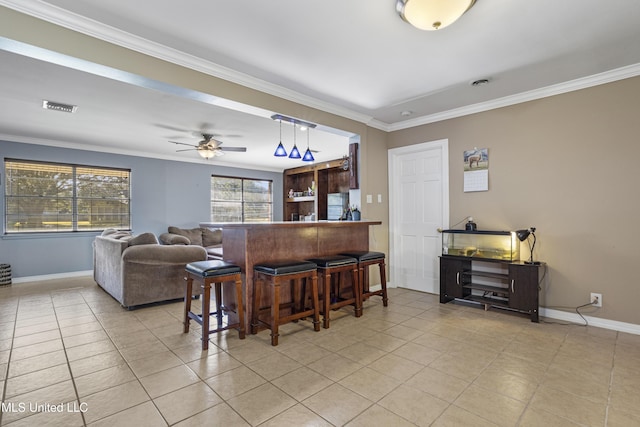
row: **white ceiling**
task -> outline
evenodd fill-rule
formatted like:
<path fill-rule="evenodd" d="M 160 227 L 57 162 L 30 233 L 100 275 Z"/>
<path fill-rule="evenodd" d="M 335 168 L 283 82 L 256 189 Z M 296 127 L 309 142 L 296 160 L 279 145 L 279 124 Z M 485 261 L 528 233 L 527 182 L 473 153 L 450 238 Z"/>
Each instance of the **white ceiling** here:
<path fill-rule="evenodd" d="M 160 2 L 149 0 L 48 0 L 0 0 L 0 4 L 81 32 L 323 110 L 345 116 L 384 130 L 394 130 L 640 74 L 640 1 L 628 0 L 480 0 L 455 24 L 436 32 L 419 31 L 401 20 L 395 11 L 395 0 L 266 0 L 183 0 L 179 2 Z M 247 146 L 247 153 L 230 153 L 214 161 L 277 170 L 290 167 L 292 160 L 271 158 L 278 137 L 278 128 L 265 111 L 242 112 L 245 106 L 229 105 L 214 97 L 205 98 L 170 87 L 138 87 L 126 77 L 119 81 L 72 69 L 74 64 L 47 64 L 15 47 L 13 52 L 0 52 L 1 67 L 0 73 L 0 133 L 28 138 L 64 141 L 106 151 L 152 153 L 156 156 L 176 156 L 168 139 L 190 140 L 192 131 L 207 130 L 230 146 Z M 311 134 L 311 148 L 320 150 L 317 156 L 334 155 L 333 143 L 343 150 L 346 138 L 315 130 Z M 81 105 L 76 115 L 62 118 L 31 104 L 44 98 Z M 292 128 L 283 127 L 285 146 L 292 138 Z M 488 79 L 490 84 L 473 88 L 470 83 L 478 79 Z M 26 113 L 31 120 L 29 134 L 21 125 Z M 306 134 L 298 133 L 298 146 L 306 146 Z"/>

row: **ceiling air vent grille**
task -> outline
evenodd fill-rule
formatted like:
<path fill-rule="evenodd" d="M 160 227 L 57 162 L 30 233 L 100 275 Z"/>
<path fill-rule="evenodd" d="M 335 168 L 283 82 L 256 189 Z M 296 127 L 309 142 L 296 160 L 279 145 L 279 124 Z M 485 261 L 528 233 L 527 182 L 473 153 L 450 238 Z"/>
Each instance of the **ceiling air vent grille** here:
<path fill-rule="evenodd" d="M 76 112 L 78 107 L 74 105 L 66 104 L 44 100 L 43 101 L 42 107 L 46 109 L 58 111 L 70 113 L 74 113 Z"/>

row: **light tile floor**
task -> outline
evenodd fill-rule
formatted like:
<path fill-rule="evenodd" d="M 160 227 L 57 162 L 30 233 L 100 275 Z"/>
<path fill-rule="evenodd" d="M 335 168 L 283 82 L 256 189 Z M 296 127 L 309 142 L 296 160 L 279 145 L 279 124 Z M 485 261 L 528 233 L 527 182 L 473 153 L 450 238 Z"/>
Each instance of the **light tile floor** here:
<path fill-rule="evenodd" d="M 640 336 L 584 326 L 531 322 L 524 316 L 451 304 L 439 305 L 437 296 L 399 289 L 390 289 L 390 305 L 385 309 L 377 296 L 367 301 L 363 317 L 355 319 L 348 308 L 332 313 L 331 329 L 314 332 L 309 322 L 285 325 L 277 347 L 271 347 L 268 330 L 239 341 L 235 331 L 212 335 L 209 352 L 201 352 L 198 326 L 192 322 L 192 332 L 182 335 L 182 302 L 126 311 L 87 277 L 27 283 L 0 288 L 0 387 L 2 399 L 1 426 L 215 426 L 414 426 L 640 426 Z"/>

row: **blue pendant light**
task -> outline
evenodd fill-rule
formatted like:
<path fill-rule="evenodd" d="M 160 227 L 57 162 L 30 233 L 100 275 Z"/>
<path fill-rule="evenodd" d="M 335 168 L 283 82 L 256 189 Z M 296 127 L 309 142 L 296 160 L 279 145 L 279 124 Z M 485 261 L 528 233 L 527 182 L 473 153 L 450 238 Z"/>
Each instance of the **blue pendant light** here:
<path fill-rule="evenodd" d="M 309 137 L 310 129 L 307 129 L 307 149 L 303 157 L 302 156 L 302 161 L 308 162 L 312 162 L 315 161 L 315 160 L 309 147 Z"/>
<path fill-rule="evenodd" d="M 282 143 L 283 142 L 280 142 L 274 154 L 274 156 L 279 157 L 286 157 L 287 155 L 286 151 Z"/>
<path fill-rule="evenodd" d="M 282 143 L 282 120 L 279 120 L 280 124 L 280 141 L 274 153 L 274 156 L 279 157 L 286 157 L 287 153 Z"/>
<path fill-rule="evenodd" d="M 302 157 L 298 149 L 297 150 L 296 139 L 296 126 L 297 125 L 293 124 L 294 132 L 294 145 L 289 155 L 289 158 L 294 159 L 299 159 Z"/>
<path fill-rule="evenodd" d="M 299 159 L 302 157 L 299 151 L 295 145 L 294 146 L 292 150 L 289 155 L 289 158 L 295 159 Z"/>
<path fill-rule="evenodd" d="M 294 145 L 288 157 L 292 159 L 301 159 L 306 162 L 314 162 L 315 159 L 309 147 L 309 133 L 307 133 L 307 149 L 303 156 L 301 156 L 296 144 L 296 137 L 297 131 L 296 127 L 299 126 L 301 130 L 308 132 L 311 128 L 314 128 L 318 125 L 312 123 L 279 114 L 273 114 L 271 119 L 280 121 L 280 141 L 274 154 L 274 156 L 281 157 L 286 157 L 287 153 L 282 143 L 282 122 L 283 120 L 290 123 L 294 126 Z"/>

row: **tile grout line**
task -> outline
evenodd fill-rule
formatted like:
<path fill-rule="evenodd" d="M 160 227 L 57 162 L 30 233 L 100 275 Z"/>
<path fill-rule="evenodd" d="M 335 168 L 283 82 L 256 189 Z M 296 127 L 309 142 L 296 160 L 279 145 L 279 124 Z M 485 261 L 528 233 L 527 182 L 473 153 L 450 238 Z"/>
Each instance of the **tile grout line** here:
<path fill-rule="evenodd" d="M 13 353 L 14 338 L 17 325 L 17 319 L 18 311 L 20 303 L 20 299 L 19 297 L 16 306 L 14 318 L 14 322 L 11 339 L 11 345 L 9 351 L 9 356 L 5 372 L 3 376 L 4 380 L 1 398 L 0 400 L 1 404 L 5 402 L 6 391 L 8 383 L 8 376 L 11 362 Z M 4 410 L 0 410 L 0 426 L 2 426 L 2 422 L 4 414 Z"/>
<path fill-rule="evenodd" d="M 546 354 L 542 354 L 542 359 L 547 361 L 535 371 L 544 376 L 547 373 L 553 372 L 552 370 L 562 366 L 560 366 L 567 357 L 574 357 L 575 350 L 582 348 L 582 351 L 588 351 L 588 343 L 606 343 L 598 338 L 598 336 L 587 333 L 583 335 L 579 333 L 574 334 L 573 330 L 577 328 L 561 328 L 557 330 L 558 334 L 554 334 L 550 337 L 546 337 L 542 336 L 537 332 L 538 328 L 532 329 L 520 324 L 520 328 L 517 333 L 511 333 L 511 329 L 506 329 L 509 333 L 509 339 L 505 343 L 497 354 L 491 358 L 491 361 L 486 365 L 480 365 L 477 375 L 471 377 L 469 385 L 465 386 L 465 390 L 472 384 L 481 384 L 479 377 L 482 373 L 490 372 L 492 364 L 496 364 L 496 359 L 503 355 L 513 358 L 513 357 L 524 360 L 528 360 L 531 358 L 526 355 L 526 347 L 521 349 L 508 347 L 509 343 L 520 342 L 524 345 L 528 342 L 519 339 L 519 336 L 530 330 L 535 332 L 534 339 L 545 340 L 551 344 L 546 348 L 547 350 Z M 136 316 L 131 318 L 131 320 L 136 319 L 144 324 L 144 329 L 140 329 L 149 333 L 158 340 L 167 351 L 181 359 L 181 365 L 184 366 L 191 362 L 182 359 L 178 354 L 187 355 L 188 352 L 180 350 L 190 346 L 187 342 L 192 342 L 189 340 L 185 341 L 178 339 L 180 337 L 169 336 L 170 330 L 171 328 L 162 329 L 165 321 L 163 317 L 146 317 L 146 313 L 140 312 Z M 615 336 L 615 340 L 613 343 L 613 355 L 608 364 L 605 358 L 605 363 L 593 362 L 595 364 L 604 368 L 609 367 L 609 384 L 607 400 L 605 411 L 604 425 L 606 426 L 609 421 L 609 418 L 613 419 L 614 417 L 610 415 L 611 402 L 615 400 L 616 396 L 612 392 L 614 387 L 615 373 L 625 366 L 625 358 L 626 352 L 623 340 L 622 334 L 616 332 Z M 28 311 L 30 303 L 37 304 L 38 300 L 30 301 L 26 298 L 22 301 L 17 301 L 15 308 L 13 331 L 11 346 L 9 348 L 9 357 L 7 365 L 7 369 L 4 376 L 5 380 L 4 386 L 1 391 L 3 398 L 6 394 L 6 390 L 14 387 L 10 383 L 8 388 L 6 379 L 7 379 L 9 372 L 9 362 L 13 363 L 15 369 L 16 358 L 18 355 L 17 349 L 14 348 L 14 341 L 16 332 L 26 333 L 30 318 L 27 313 L 20 314 L 20 307 L 21 307 Z M 105 316 L 103 315 L 111 313 L 110 307 L 106 307 L 108 310 L 98 313 L 101 319 L 97 319 L 95 310 L 99 310 L 103 307 L 107 306 L 108 304 L 103 304 L 102 301 L 95 300 L 91 300 L 91 295 L 88 293 L 83 293 L 83 298 L 89 309 L 96 319 L 102 332 L 107 332 L 104 328 L 104 322 L 107 322 L 111 320 L 116 321 L 118 320 L 115 311 L 113 312 L 115 317 L 111 317 L 110 315 Z M 531 386 L 535 385 L 535 387 L 528 387 L 531 393 L 531 395 L 526 402 L 524 409 L 513 425 L 519 425 L 529 418 L 524 415 L 528 410 L 530 414 L 534 409 L 532 405 L 536 396 L 540 396 L 545 383 L 541 380 L 537 380 L 533 376 L 530 382 Z M 400 329 L 396 332 L 390 332 L 392 326 L 382 331 L 378 331 L 402 340 L 404 344 L 390 351 L 384 350 L 384 354 L 373 361 L 368 361 L 366 365 L 364 364 L 349 375 L 362 371 L 364 367 L 368 367 L 372 363 L 379 358 L 394 354 L 399 357 L 394 351 L 395 351 L 408 343 L 414 342 L 418 337 L 414 337 L 408 341 L 406 337 L 410 336 L 408 331 L 404 331 Z M 62 305 L 59 307 L 54 304 L 53 306 L 58 332 L 58 336 L 62 337 L 62 330 L 61 323 L 69 324 L 64 328 L 73 327 L 73 318 L 74 314 L 72 309 L 72 305 L 69 305 L 69 310 L 66 310 L 67 305 Z M 251 370 L 264 379 L 266 382 L 279 389 L 273 382 L 277 379 L 267 380 L 258 373 L 250 368 L 251 363 L 242 362 L 241 359 L 237 359 L 230 353 L 240 348 L 235 340 L 227 341 L 233 346 L 230 348 L 216 345 L 215 343 L 211 343 L 218 351 L 221 355 L 224 354 L 230 358 L 238 361 L 240 365 L 233 369 L 243 367 Z M 306 408 L 310 413 L 324 420 L 328 420 L 305 405 L 300 401 L 284 390 L 280 389 L 284 394 L 292 398 L 294 402 L 293 406 L 283 410 L 277 414 L 273 415 L 268 419 L 260 422 L 263 423 L 275 419 L 284 414 L 290 409 L 298 404 L 300 404 L 302 408 Z M 562 383 L 557 384 L 553 384 L 553 390 L 584 399 L 581 394 L 576 394 L 570 391 L 564 391 L 574 389 L 563 387 Z M 549 409 L 545 407 L 543 412 L 551 416 L 558 417 L 559 422 L 562 419 L 577 422 L 572 418 L 568 418 L 564 415 L 558 415 L 560 412 L 554 409 Z M 171 316 L 173 320 L 179 320 L 179 314 L 175 307 L 171 306 L 166 310 L 159 310 Z M 353 416 L 351 420 L 346 422 L 351 422 L 363 414 L 370 410 L 373 406 L 377 405 L 380 400 L 375 401 L 372 400 L 372 404 L 368 406 L 368 408 Z M 411 378 L 413 378 L 429 366 L 433 366 L 434 362 L 440 359 L 443 355 L 439 355 L 435 360 L 431 360 L 427 365 L 423 365 L 418 372 L 411 375 Z M 302 339 L 299 343 L 315 343 L 314 338 L 305 334 L 298 335 Z M 67 368 L 70 370 L 70 364 L 69 357 L 73 357 L 73 353 L 70 347 L 69 351 L 72 355 L 68 357 L 67 348 L 63 340 L 63 348 L 65 352 L 65 359 L 67 364 Z M 109 341 L 120 356 L 122 356 L 124 349 L 120 349 L 115 345 L 111 335 L 106 334 Z M 220 402 L 229 406 L 231 411 L 242 419 L 248 422 L 244 417 L 228 404 L 226 399 L 222 398 Z M 336 345 L 329 345 L 329 342 L 323 342 L 330 346 L 325 350 L 330 350 L 330 354 L 337 355 L 341 355 L 340 350 L 335 350 Z M 140 342 L 136 337 L 136 341 L 131 340 L 131 345 L 139 345 L 143 346 L 146 340 L 146 336 L 140 338 Z M 445 409 L 434 419 L 434 422 L 441 418 L 448 409 L 454 407 L 455 403 L 448 403 L 447 409 Z M 440 350 L 443 354 L 450 354 L 454 357 L 457 353 L 461 356 L 463 355 L 459 352 L 455 352 L 453 348 L 447 348 L 446 353 L 445 353 L 441 347 Z M 216 406 L 214 405 L 189 415 L 184 419 L 188 419 L 204 412 Z M 399 383 L 392 391 L 386 392 L 385 397 L 391 393 L 392 393 L 404 384 L 410 387 L 406 384 L 409 380 L 407 379 Z M 146 393 L 149 399 L 154 403 L 154 407 L 165 422 L 167 422 L 162 413 L 156 405 L 154 400 L 150 398 L 149 393 Z M 113 414 L 109 415 L 109 417 L 140 406 L 145 403 L 141 403 L 130 408 L 119 410 Z M 79 389 L 78 391 L 75 381 L 77 379 L 72 376 L 72 380 L 76 397 L 79 401 Z M 440 328 L 439 327 L 437 335 L 444 337 L 446 337 L 446 329 Z M 488 331 L 484 328 L 473 328 L 473 331 L 477 333 L 483 333 Z M 457 341 L 464 342 L 463 337 L 465 336 L 454 333 Z M 279 354 L 292 358 L 294 360 L 298 360 L 284 351 L 278 351 Z M 204 383 L 210 388 L 213 389 L 212 385 L 208 385 L 206 380 L 205 380 L 198 375 L 199 382 Z M 327 387 L 329 387 L 334 384 L 338 384 L 343 379 L 339 379 L 335 381 L 330 379 L 330 383 Z M 512 374 L 519 378 L 528 378 L 528 375 L 523 375 L 527 372 L 523 371 L 521 376 L 516 373 Z M 488 413 L 483 413 L 483 415 L 479 415 L 472 412 L 472 414 L 484 419 Z M 345 385 L 344 387 L 361 396 L 365 397 L 357 391 L 351 389 Z M 433 330 L 429 331 L 420 330 L 422 334 L 421 336 L 427 333 L 435 333 Z M 396 323 L 397 317 L 391 316 L 395 319 L 393 323 L 397 326 L 403 324 L 403 322 Z M 442 327 L 447 327 L 453 325 L 449 322 L 442 323 Z M 478 346 L 478 340 L 475 339 L 468 343 Z M 468 316 L 461 316 L 460 318 L 468 324 Z M 198 355 L 189 353 L 188 357 L 185 357 L 187 360 Z M 302 368 L 308 367 L 309 363 L 304 363 L 300 362 Z M 121 363 L 123 363 L 130 368 L 129 364 L 125 358 Z M 19 322 L 17 320 L 18 316 L 27 316 Z M 349 334 L 342 335 L 342 339 L 349 339 Z M 357 341 L 358 342 L 367 342 L 368 338 L 364 338 Z M 60 299 L 59 304 L 68 304 L 68 302 Z M 343 330 L 340 328 L 335 330 L 336 333 L 340 334 Z M 392 413 L 406 420 L 403 416 L 392 411 Z M 68 330 L 68 332 L 74 336 L 77 332 Z M 503 395 L 503 394 L 500 390 L 493 390 L 496 393 Z M 56 296 L 55 291 L 48 296 L 52 297 Z M 82 341 L 80 340 L 74 340 L 70 344 Z M 320 392 L 326 388 L 314 392 L 314 395 Z M 140 382 L 140 378 L 134 374 L 135 378 Z M 246 349 L 243 354 L 251 354 L 245 352 L 252 349 Z M 637 352 L 634 350 L 633 356 L 636 357 Z M 82 382 L 79 381 L 77 385 L 82 386 Z M 356 353 L 350 352 L 351 356 L 356 355 Z M 67 321 L 65 316 L 69 315 L 69 320 Z M 424 318 L 416 316 L 411 317 L 423 319 Z M 416 327 L 419 325 L 412 325 L 407 327 Z M 279 379 L 287 373 L 279 375 Z M 391 348 L 393 347 L 388 345 L 384 348 Z M 17 327 L 24 323 L 26 326 Z M 104 422 L 105 417 L 99 418 Z M 544 329 L 539 331 L 540 333 L 544 333 Z M 234 370 L 231 369 L 224 372 L 230 372 Z M 79 355 L 83 355 L 83 352 L 78 352 Z M 86 426 L 86 421 L 83 417 L 83 421 Z M 42 307 L 43 311 L 45 308 L 44 303 Z M 426 322 L 430 322 L 430 320 L 422 320 Z M 576 344 L 580 344 L 578 348 L 576 348 Z M 607 370 L 603 370 L 606 376 Z M 589 338 L 593 339 L 590 341 L 586 340 Z M 511 397 L 508 393 L 504 395 Z M 350 359 L 357 362 L 357 359 Z M 554 327 L 552 331 L 557 331 Z M 409 356 L 407 360 L 412 360 Z M 491 388 L 487 387 L 487 390 L 491 390 Z M 312 395 L 304 398 L 306 399 L 312 396 Z M 2 418 L 0 418 L 0 425 L 2 421 Z M 86 337 L 89 338 L 94 339 L 94 337 Z M 535 356 L 533 353 L 529 356 Z M 404 371 L 405 374 L 410 371 Z M 219 372 L 215 375 L 221 375 Z M 185 420 L 177 421 L 179 423 Z M 217 394 L 216 390 L 212 391 Z M 456 406 L 457 409 L 462 407 Z M 54 297 L 52 302 L 56 300 Z M 16 330 L 20 328 L 20 332 Z M 124 348 L 128 348 L 128 344 Z M 158 350 L 162 350 L 160 346 Z M 259 351 L 259 347 L 255 350 Z M 509 353 L 505 353 L 508 351 L 512 351 Z M 29 311 L 34 311 L 33 308 Z M 263 340 L 258 340 L 262 343 Z M 182 343 L 187 343 L 186 346 Z M 378 311 L 376 315 L 380 314 Z M 439 347 L 432 347 L 437 349 Z M 64 369 L 60 372 L 63 373 Z M 462 392 L 457 396 L 459 397 Z M 35 316 L 33 320 L 36 320 Z M 536 344 L 538 341 L 534 341 Z M 488 386 L 488 382 L 485 386 Z M 184 388 L 185 386 L 177 390 Z M 356 341 L 351 340 L 355 343 Z M 70 294 L 67 298 L 71 296 Z M 243 394 L 247 392 L 246 390 Z"/>
<path fill-rule="evenodd" d="M 58 331 L 61 340 L 66 362 L 67 368 L 69 372 L 76 397 L 77 405 L 81 405 L 80 398 L 77 387 L 76 383 L 75 378 L 71 369 L 70 362 L 68 356 L 67 349 L 62 333 L 57 310 L 54 301 L 52 297 L 51 299 L 53 308 L 56 321 L 58 327 Z M 85 417 L 84 412 L 80 412 L 83 423 L 83 427 L 87 425 Z M 84 296 L 83 299 L 84 302 Z"/>
<path fill-rule="evenodd" d="M 186 366 L 189 370 L 190 369 L 192 368 L 188 367 L 186 362 L 181 358 L 170 348 L 163 342 L 161 338 L 156 335 L 150 328 L 143 323 L 146 329 L 147 330 L 165 346 L 169 352 L 176 356 L 176 357 L 181 360 L 182 366 Z M 203 410 L 196 413 L 190 415 L 186 418 L 175 422 L 174 425 L 184 421 L 194 416 L 204 412 L 217 405 L 207 408 L 203 409 Z M 198 378 L 198 380 L 211 389 L 216 395 L 217 396 L 226 404 L 226 400 L 224 399 L 215 392 L 201 377 L 194 372 Z M 162 413 L 155 403 L 155 402 L 152 398 L 151 400 L 152 402 L 167 424 L 167 425 L 171 425 Z M 182 389 L 189 387 L 191 385 L 188 385 L 184 386 L 160 396 L 156 397 L 158 398 Z M 180 319 L 173 315 L 173 313 L 169 313 L 169 315 L 179 321 Z M 210 342 L 210 344 L 214 345 L 217 349 L 218 347 L 214 343 Z M 135 374 L 137 379 L 138 378 L 136 373 L 134 371 L 134 376 Z M 191 334 L 191 331 L 188 333 Z M 140 321 L 139 318 L 138 321 Z M 146 393 L 146 388 L 145 391 Z"/>
<path fill-rule="evenodd" d="M 518 418 L 515 425 L 520 425 L 522 421 L 525 414 L 529 408 L 540 388 L 542 384 L 541 382 L 538 382 L 534 391 L 528 401 L 523 411 Z M 551 365 L 555 359 L 558 355 L 568 335 L 568 330 L 564 336 L 561 343 L 555 353 L 552 359 L 546 364 L 545 371 L 541 374 L 541 378 L 543 378 L 549 370 Z"/>
<path fill-rule="evenodd" d="M 112 336 L 110 335 L 101 319 L 96 314 L 90 304 L 87 303 L 88 306 L 94 316 L 99 323 L 102 329 L 108 338 L 109 340 L 134 376 L 139 385 L 143 389 L 149 400 L 154 406 L 157 411 L 165 422 L 168 427 L 170 424 L 155 403 L 144 386 L 142 384 L 138 376 L 131 367 L 128 360 L 125 358 L 120 349 L 113 340 Z M 96 420 L 94 422 L 104 419 L 108 417 L 116 414 L 123 411 L 118 411 L 117 413 L 111 414 Z M 131 408 L 126 408 L 129 409 L 142 405 L 147 402 L 141 402 L 140 404 L 132 406 Z M 82 296 L 86 303 L 86 301 L 83 294 Z M 109 389 L 105 389 L 100 391 L 101 392 Z M 118 387 L 116 386 L 112 387 L 109 388 Z M 146 326 L 145 324 L 145 328 L 148 329 Z"/>
<path fill-rule="evenodd" d="M 613 387 L 614 375 L 616 364 L 616 360 L 618 347 L 618 343 L 620 336 L 620 332 L 617 331 L 615 335 L 616 337 L 614 347 L 614 353 L 612 359 L 608 388 L 607 399 L 607 404 L 605 408 L 605 413 L 604 426 L 606 427 L 608 424 L 609 414 Z"/>

